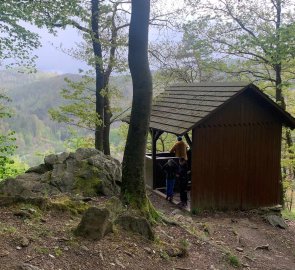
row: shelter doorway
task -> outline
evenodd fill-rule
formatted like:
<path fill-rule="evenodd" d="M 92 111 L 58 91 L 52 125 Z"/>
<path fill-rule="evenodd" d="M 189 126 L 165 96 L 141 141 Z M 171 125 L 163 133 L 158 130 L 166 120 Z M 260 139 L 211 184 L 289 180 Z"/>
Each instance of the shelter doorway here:
<path fill-rule="evenodd" d="M 163 133 L 164 132 L 158 130 L 150 129 L 152 140 L 152 152 L 146 154 L 146 176 L 147 186 L 148 186 L 161 196 L 166 197 L 166 180 L 165 175 L 162 167 L 166 164 L 169 159 L 173 159 L 178 164 L 179 158 L 174 156 L 176 155 L 168 151 L 164 152 L 157 152 L 156 144 L 158 140 Z M 187 154 L 188 158 L 188 170 L 191 171 L 191 149 L 192 143 L 191 138 L 188 133 L 183 136 L 188 148 Z M 174 200 L 176 203 L 180 202 L 179 191 L 179 182 L 176 180 L 174 192 L 175 192 Z M 188 207 L 190 203 L 190 198 L 191 180 L 192 178 L 190 173 L 188 181 Z M 175 142 L 177 138 L 177 135 L 175 135 Z"/>

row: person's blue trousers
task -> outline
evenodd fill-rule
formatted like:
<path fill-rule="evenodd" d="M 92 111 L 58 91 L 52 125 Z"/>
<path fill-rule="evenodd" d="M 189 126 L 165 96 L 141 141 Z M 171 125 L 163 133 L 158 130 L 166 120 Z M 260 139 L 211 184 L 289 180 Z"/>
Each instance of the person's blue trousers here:
<path fill-rule="evenodd" d="M 175 179 L 166 179 L 166 195 L 169 197 L 173 196 L 174 192 Z"/>

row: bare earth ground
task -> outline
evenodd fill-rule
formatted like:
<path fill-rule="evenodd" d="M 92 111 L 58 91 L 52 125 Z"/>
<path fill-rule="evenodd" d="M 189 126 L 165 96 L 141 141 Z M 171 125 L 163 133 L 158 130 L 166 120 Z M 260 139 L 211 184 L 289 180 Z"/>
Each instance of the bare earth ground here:
<path fill-rule="evenodd" d="M 185 270 L 196 269 L 200 270 L 233 269 L 268 269 L 295 270 L 295 222 L 287 221 L 289 227 L 285 230 L 275 228 L 265 222 L 262 217 L 256 214 L 247 212 L 219 213 L 209 213 L 191 217 L 188 213 L 175 211 L 176 207 L 154 194 L 150 194 L 150 198 L 156 207 L 169 218 L 176 220 L 182 226 L 176 226 L 161 224 L 155 227 L 157 237 L 154 242 L 150 242 L 136 235 L 127 232 L 117 231 L 106 236 L 103 240 L 94 242 L 74 237 L 72 231 L 80 221 L 81 216 L 59 211 L 49 211 L 43 212 L 30 205 L 21 205 L 0 208 L 0 270 L 16 269 L 19 264 L 27 263 L 45 270 L 54 269 L 70 270 L 95 269 L 176 269 Z M 20 208 L 25 209 L 36 209 L 37 213 L 33 211 L 33 218 L 20 218 L 14 215 Z M 182 257 L 173 257 L 174 246 L 188 251 L 188 256 Z M 24 244 L 24 238 L 30 242 Z M 103 197 L 95 203 L 99 204 Z M 260 246 L 263 249 L 254 249 Z"/>

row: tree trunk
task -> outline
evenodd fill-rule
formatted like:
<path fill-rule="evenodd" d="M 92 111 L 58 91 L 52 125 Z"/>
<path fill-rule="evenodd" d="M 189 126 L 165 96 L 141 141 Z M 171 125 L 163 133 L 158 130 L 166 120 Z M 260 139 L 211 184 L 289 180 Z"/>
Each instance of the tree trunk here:
<path fill-rule="evenodd" d="M 110 155 L 110 144 L 109 139 L 110 133 L 111 119 L 112 115 L 110 105 L 110 101 L 108 96 L 106 95 L 104 98 L 104 121 L 103 140 L 103 146 L 104 154 L 106 155 Z M 107 87 L 107 86 L 108 85 L 104 86 Z"/>
<path fill-rule="evenodd" d="M 286 110 L 286 105 L 285 100 L 282 89 L 282 67 L 281 60 L 279 57 L 280 52 L 278 50 L 277 53 L 277 60 L 276 58 L 277 63 L 274 65 L 275 75 L 276 102 L 285 110 Z M 282 4 L 281 0 L 276 0 L 276 5 L 275 3 L 276 11 L 276 30 L 277 48 L 275 49 L 279 50 L 280 44 L 281 42 L 280 31 L 282 20 L 281 22 L 282 8 Z M 287 152 L 288 152 L 291 159 L 294 155 L 294 153 L 292 149 L 293 143 L 291 135 L 290 129 L 286 128 L 286 132 L 285 134 L 286 138 Z M 281 181 L 280 185 L 281 193 L 280 204 L 284 206 L 284 196 L 283 181 L 283 177 L 281 177 Z M 292 167 L 292 172 L 294 176 L 295 173 L 295 169 L 293 165 Z"/>
<path fill-rule="evenodd" d="M 286 105 L 284 97 L 282 90 L 281 68 L 281 63 L 275 65 L 276 81 L 275 80 L 276 97 L 276 101 L 285 111 L 286 109 Z M 293 158 L 294 154 L 294 152 L 292 149 L 293 143 L 290 129 L 286 128 L 285 134 L 286 138 L 287 151 L 289 155 L 290 158 Z M 280 204 L 284 206 L 284 195 L 283 182 L 283 177 L 281 177 L 280 190 Z M 293 176 L 295 175 L 295 169 L 293 165 L 291 169 Z"/>
<path fill-rule="evenodd" d="M 150 0 L 132 0 L 132 10 L 129 34 L 129 52 L 128 59 L 133 85 L 133 98 L 130 122 L 123 161 L 123 169 L 121 193 L 123 202 L 131 207 L 138 209 L 142 209 L 146 207 L 148 201 L 146 195 L 144 173 L 145 156 L 150 115 L 152 98 L 152 79 L 149 67 L 148 58 L 148 32 L 150 5 Z"/>
<path fill-rule="evenodd" d="M 95 60 L 95 68 L 96 90 L 96 112 L 99 116 L 102 123 L 96 124 L 95 133 L 95 148 L 99 150 L 103 151 L 103 141 L 104 119 L 104 99 L 101 93 L 102 88 L 103 90 L 104 85 L 104 81 L 102 61 L 102 50 L 99 38 L 99 0 L 91 0 L 91 19 L 92 39 L 92 43 Z"/>
<path fill-rule="evenodd" d="M 275 67 L 276 79 L 275 83 L 276 93 L 276 101 L 284 110 L 286 109 L 286 105 L 282 90 L 282 86 L 281 69 L 281 64 L 276 64 Z"/>

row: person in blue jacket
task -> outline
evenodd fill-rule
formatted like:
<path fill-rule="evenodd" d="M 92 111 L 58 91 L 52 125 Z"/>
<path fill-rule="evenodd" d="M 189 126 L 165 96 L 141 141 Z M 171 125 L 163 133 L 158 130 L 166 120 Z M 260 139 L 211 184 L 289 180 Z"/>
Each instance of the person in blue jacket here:
<path fill-rule="evenodd" d="M 166 200 L 168 200 L 171 202 L 173 201 L 174 189 L 175 182 L 176 178 L 176 175 L 178 171 L 178 165 L 173 159 L 169 159 L 167 163 L 163 166 L 163 170 L 166 176 Z"/>

